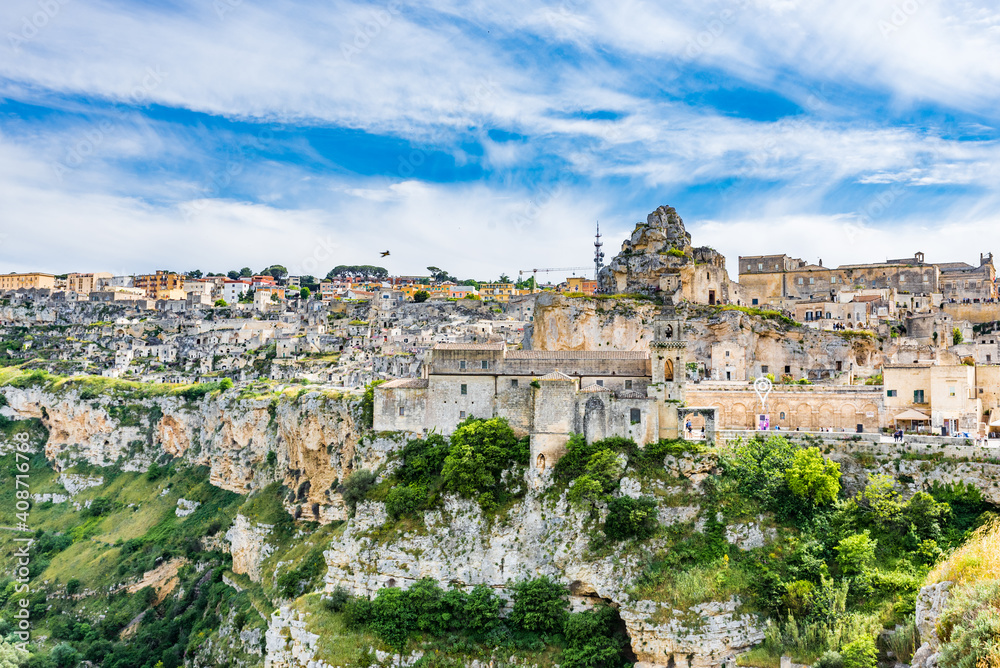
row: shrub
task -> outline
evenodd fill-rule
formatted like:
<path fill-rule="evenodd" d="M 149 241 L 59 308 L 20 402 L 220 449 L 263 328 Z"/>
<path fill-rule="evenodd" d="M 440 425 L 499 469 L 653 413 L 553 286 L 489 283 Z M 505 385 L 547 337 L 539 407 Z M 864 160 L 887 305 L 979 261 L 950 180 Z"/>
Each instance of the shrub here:
<path fill-rule="evenodd" d="M 79 663 L 80 657 L 79 653 L 68 643 L 60 643 L 53 648 L 49 656 L 51 664 L 57 668 L 71 668 Z"/>
<path fill-rule="evenodd" d="M 360 404 L 360 420 L 362 428 L 370 430 L 373 428 L 374 416 L 374 391 L 377 386 L 385 382 L 384 380 L 374 380 L 366 386 Z"/>
<path fill-rule="evenodd" d="M 622 665 L 622 649 L 626 639 L 616 632 L 615 623 L 618 619 L 617 613 L 607 605 L 601 605 L 593 609 L 583 612 L 569 615 L 566 620 L 564 631 L 567 646 L 560 655 L 560 665 L 566 668 L 617 668 Z"/>
<path fill-rule="evenodd" d="M 628 497 L 623 497 L 612 500 L 609 505 L 609 509 L 604 528 L 604 533 L 610 541 L 619 541 L 631 538 L 635 538 L 640 540 L 652 537 L 655 533 L 658 526 L 656 503 L 654 499 L 647 497 L 642 497 L 635 499 Z"/>
<path fill-rule="evenodd" d="M 396 478 L 406 484 L 422 484 L 429 487 L 432 480 L 441 475 L 445 460 L 451 447 L 445 437 L 439 434 L 432 434 L 423 439 L 414 439 L 409 441 L 400 453 L 402 464 L 395 474 Z"/>
<path fill-rule="evenodd" d="M 404 649 L 408 639 L 416 625 L 416 616 L 406 591 L 396 588 L 382 588 L 378 593 L 375 599 L 371 602 L 369 628 L 384 642 L 398 653 Z"/>
<path fill-rule="evenodd" d="M 336 613 L 343 611 L 346 606 L 351 599 L 350 595 L 346 589 L 339 585 L 332 592 L 328 598 L 324 599 L 324 604 L 327 609 Z"/>
<path fill-rule="evenodd" d="M 473 588 L 464 601 L 463 616 L 462 622 L 470 631 L 480 633 L 487 632 L 498 624 L 501 606 L 501 601 L 488 586 L 481 584 Z"/>
<path fill-rule="evenodd" d="M 372 610 L 372 605 L 370 600 L 366 598 L 353 597 L 346 602 L 343 608 L 343 622 L 347 628 L 356 630 L 364 628 L 371 620 Z"/>
<path fill-rule="evenodd" d="M 877 650 L 875 644 L 874 638 L 869 636 L 864 636 L 844 645 L 841 649 L 840 653 L 843 660 L 843 668 L 877 668 Z"/>
<path fill-rule="evenodd" d="M 420 303 L 428 301 L 430 295 L 428 291 L 423 290 L 419 290 L 414 293 L 414 302 Z"/>
<path fill-rule="evenodd" d="M 376 477 L 374 473 L 365 469 L 361 469 L 351 473 L 345 479 L 341 487 L 341 493 L 345 504 L 348 508 L 351 515 L 355 513 L 357 504 L 364 499 L 367 493 L 374 484 Z"/>
<path fill-rule="evenodd" d="M 575 504 L 580 504 L 586 501 L 591 502 L 601 497 L 604 490 L 602 482 L 588 475 L 582 475 L 575 479 L 572 486 L 569 491 L 567 497 L 569 501 Z"/>
<path fill-rule="evenodd" d="M 409 515 L 415 515 L 420 509 L 426 500 L 427 492 L 425 488 L 412 485 L 410 486 L 393 488 L 386 497 L 385 506 L 386 511 L 390 518 L 397 520 L 401 517 Z"/>
<path fill-rule="evenodd" d="M 66 593 L 69 595 L 73 595 L 78 594 L 82 587 L 82 584 L 80 580 L 76 578 L 72 578 L 67 582 L 66 589 Z"/>
<path fill-rule="evenodd" d="M 624 472 L 624 467 L 620 455 L 610 450 L 600 450 L 590 457 L 585 468 L 588 475 L 593 479 L 599 482 L 604 492 L 610 492 L 616 488 L 621 477 Z"/>
<path fill-rule="evenodd" d="M 565 586 L 552 580 L 547 575 L 533 580 L 521 581 L 514 585 L 513 606 L 509 619 L 514 625 L 526 631 L 541 632 L 556 632 L 562 630 L 566 619 L 568 603 L 568 591 Z"/>
<path fill-rule="evenodd" d="M 792 493 L 817 505 L 830 504 L 836 499 L 840 491 L 840 464 L 824 458 L 817 446 L 796 451 L 791 465 L 785 472 L 785 479 Z"/>
<path fill-rule="evenodd" d="M 840 653 L 831 650 L 826 652 L 816 659 L 811 668 L 844 668 L 844 662 Z"/>
<path fill-rule="evenodd" d="M 870 568 L 874 561 L 877 541 L 870 538 L 870 531 L 866 530 L 862 533 L 849 536 L 841 540 L 835 548 L 838 563 L 845 574 L 861 574 Z"/>

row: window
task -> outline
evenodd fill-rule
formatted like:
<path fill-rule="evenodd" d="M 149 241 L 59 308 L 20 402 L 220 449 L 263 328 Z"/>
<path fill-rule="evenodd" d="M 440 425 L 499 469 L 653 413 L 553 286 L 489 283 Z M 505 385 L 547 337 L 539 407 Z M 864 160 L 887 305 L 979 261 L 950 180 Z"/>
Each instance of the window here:
<path fill-rule="evenodd" d="M 758 263 L 758 269 L 759 271 L 763 271 L 763 263 Z"/>
<path fill-rule="evenodd" d="M 597 380 L 596 383 L 598 386 L 603 387 L 604 385 L 604 381 L 602 380 Z"/>
<path fill-rule="evenodd" d="M 765 365 L 762 365 L 761 367 L 761 371 L 763 374 L 767 374 L 769 370 L 769 366 Z"/>
<path fill-rule="evenodd" d="M 831 284 L 833 284 L 837 283 L 837 277 L 835 276 L 831 276 L 830 280 Z"/>
<path fill-rule="evenodd" d="M 730 357 L 730 351 L 726 350 L 728 351 L 725 351 L 725 356 L 726 358 Z"/>
<path fill-rule="evenodd" d="M 625 379 L 624 384 L 625 389 L 632 389 L 632 380 L 626 380 Z"/>
<path fill-rule="evenodd" d="M 955 397 L 956 395 L 956 387 L 954 386 L 949 386 L 949 396 L 951 397 Z"/>
<path fill-rule="evenodd" d="M 752 305 L 756 306 L 757 304 L 758 306 L 759 302 L 758 298 L 753 298 L 752 301 Z"/>
<path fill-rule="evenodd" d="M 462 395 L 466 395 L 468 394 L 467 389 L 467 385 L 465 384 L 461 384 L 460 387 L 460 394 Z"/>
<path fill-rule="evenodd" d="M 401 406 L 399 408 L 399 416 L 404 416 L 405 413 L 404 408 L 405 407 Z"/>
<path fill-rule="evenodd" d="M 920 404 L 924 403 L 924 390 L 914 390 L 913 395 L 913 403 Z"/>
<path fill-rule="evenodd" d="M 842 371 L 843 364 L 842 361 L 836 361 L 835 365 L 836 369 L 836 371 Z"/>
<path fill-rule="evenodd" d="M 459 414 L 459 419 L 464 420 L 466 417 L 466 412 L 464 411 L 460 411 Z"/>
<path fill-rule="evenodd" d="M 485 370 L 489 368 L 489 364 L 488 360 L 482 360 L 481 364 L 481 368 Z"/>
<path fill-rule="evenodd" d="M 511 388 L 517 388 L 518 386 L 518 379 L 512 379 L 511 382 Z"/>
<path fill-rule="evenodd" d="M 460 370 L 465 370 L 467 367 L 466 362 L 467 361 L 463 360 L 459 362 Z"/>
<path fill-rule="evenodd" d="M 786 415 L 785 412 L 780 412 L 779 417 L 780 420 L 784 420 L 786 419 Z"/>
<path fill-rule="evenodd" d="M 786 365 L 784 368 L 784 372 L 785 374 L 789 374 L 791 373 L 791 369 L 790 365 Z"/>
<path fill-rule="evenodd" d="M 814 277 L 810 277 L 809 280 L 809 284 L 811 284 L 811 285 L 815 283 L 815 281 Z"/>
<path fill-rule="evenodd" d="M 799 285 L 803 285 L 804 283 L 804 279 L 801 277 L 800 276 L 797 280 L 797 282 Z"/>
<path fill-rule="evenodd" d="M 991 361 L 991 356 L 992 355 L 988 354 L 986 356 L 986 361 L 989 362 Z"/>
<path fill-rule="evenodd" d="M 887 393 L 887 397 L 896 397 L 898 393 L 897 390 L 887 390 L 886 395 Z"/>
<path fill-rule="evenodd" d="M 631 408 L 630 411 L 630 420 L 631 424 L 639 424 L 641 421 L 641 410 L 637 408 Z"/>

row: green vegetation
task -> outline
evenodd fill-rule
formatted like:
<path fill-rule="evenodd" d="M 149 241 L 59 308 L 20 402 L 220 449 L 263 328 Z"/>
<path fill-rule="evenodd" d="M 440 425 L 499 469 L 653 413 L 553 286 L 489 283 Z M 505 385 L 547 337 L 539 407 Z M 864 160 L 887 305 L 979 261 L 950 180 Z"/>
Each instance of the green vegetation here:
<path fill-rule="evenodd" d="M 790 327 L 798 327 L 802 325 L 780 311 L 728 304 L 727 304 L 710 308 L 722 311 L 739 311 L 754 316 L 775 321 Z"/>
<path fill-rule="evenodd" d="M 211 393 L 224 391 L 233 388 L 233 380 L 225 378 L 215 382 L 187 384 L 147 383 L 95 376 L 79 376 L 70 378 L 51 374 L 41 370 L 28 371 L 19 369 L 6 368 L 0 376 L 0 385 L 8 385 L 19 388 L 40 387 L 54 393 L 65 393 L 76 391 L 81 400 L 90 400 L 108 397 L 133 401 L 162 396 L 179 396 L 192 403 Z"/>
<path fill-rule="evenodd" d="M 420 303 L 425 302 L 429 299 L 430 295 L 428 291 L 424 290 L 419 290 L 414 293 L 414 302 Z"/>
<path fill-rule="evenodd" d="M 374 635 L 398 655 L 419 648 L 428 653 L 446 652 L 453 655 L 509 657 L 516 652 L 520 656 L 543 653 L 555 647 L 557 663 L 568 668 L 617 668 L 630 665 L 627 641 L 617 611 L 603 604 L 581 613 L 570 613 L 567 588 L 546 577 L 514 583 L 513 589 L 513 609 L 506 618 L 501 617 L 501 602 L 489 587 L 479 585 L 467 591 L 456 588 L 444 591 L 431 579 L 420 580 L 406 590 L 389 587 L 381 589 L 373 600 L 336 594 L 326 601 L 329 614 L 338 616 L 345 627 Z"/>

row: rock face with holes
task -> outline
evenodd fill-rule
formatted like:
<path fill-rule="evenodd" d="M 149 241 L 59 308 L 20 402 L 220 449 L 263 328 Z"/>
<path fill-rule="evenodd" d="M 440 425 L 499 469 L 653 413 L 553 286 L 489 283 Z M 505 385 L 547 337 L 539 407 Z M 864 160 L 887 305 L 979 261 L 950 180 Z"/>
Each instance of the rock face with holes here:
<path fill-rule="evenodd" d="M 125 399 L 105 395 L 96 400 L 81 398 L 76 391 L 56 392 L 37 387 L 0 387 L 7 404 L 0 412 L 14 419 L 39 418 L 49 431 L 44 453 L 60 470 L 79 462 L 140 472 L 167 455 L 210 469 L 212 485 L 239 493 L 249 493 L 277 480 L 295 491 L 287 503 L 292 514 L 326 523 L 347 518 L 337 485 L 356 468 L 377 469 L 401 443 L 392 437 L 372 438 L 360 448 L 357 396 L 311 392 L 296 396 L 280 394 L 266 397 L 240 399 L 236 392 L 210 395 L 192 403 L 174 395 Z M 100 476 L 62 476 L 61 480 L 71 494 L 98 483 Z"/>
<path fill-rule="evenodd" d="M 949 592 L 952 582 L 945 581 L 931 585 L 922 587 L 917 597 L 915 615 L 915 621 L 919 635 L 920 646 L 914 654 L 911 664 L 912 668 L 935 668 L 938 664 L 938 655 L 940 648 L 940 641 L 937 635 L 936 628 L 937 622 L 943 612 L 948 600 Z"/>
<path fill-rule="evenodd" d="M 501 597 L 508 598 L 507 588 L 516 581 L 547 575 L 570 585 L 572 609 L 584 610 L 603 600 L 617 608 L 629 634 L 634 654 L 650 668 L 671 664 L 705 668 L 718 665 L 761 640 L 764 632 L 755 617 L 735 613 L 739 601 L 713 602 L 680 612 L 649 601 L 633 601 L 627 590 L 644 569 L 643 559 L 617 555 L 594 559 L 588 552 L 589 535 L 584 528 L 586 513 L 572 508 L 563 496 L 555 500 L 540 491 L 532 491 L 501 520 L 490 522 L 475 503 L 449 496 L 441 509 L 424 512 L 425 530 L 403 535 L 385 544 L 371 536 L 387 519 L 383 503 L 365 502 L 359 505 L 355 516 L 324 554 L 327 561 L 326 591 L 342 586 L 357 595 L 371 596 L 384 587 L 409 587 L 413 582 L 429 576 L 443 587 L 485 584 L 495 588 Z M 680 508 L 671 522 L 693 521 L 702 510 L 696 506 Z M 625 486 L 637 494 L 643 491 L 635 480 Z"/>
<path fill-rule="evenodd" d="M 231 527 L 226 533 L 225 537 L 229 544 L 229 551 L 232 556 L 232 571 L 239 574 L 246 574 L 253 582 L 261 582 L 261 570 L 263 562 L 275 549 L 266 541 L 274 526 L 256 523 L 241 514 L 237 514 Z"/>

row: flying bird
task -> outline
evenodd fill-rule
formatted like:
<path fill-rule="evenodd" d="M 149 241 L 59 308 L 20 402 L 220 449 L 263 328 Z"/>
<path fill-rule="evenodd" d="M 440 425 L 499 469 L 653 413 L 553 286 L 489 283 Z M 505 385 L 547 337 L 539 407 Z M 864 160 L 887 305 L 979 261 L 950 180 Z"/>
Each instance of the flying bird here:
<path fill-rule="evenodd" d="M 385 250 L 387 251 L 381 252 L 381 257 L 385 257 L 390 255 L 390 251 L 389 250 Z"/>

